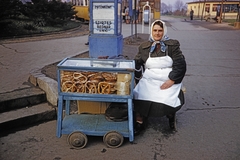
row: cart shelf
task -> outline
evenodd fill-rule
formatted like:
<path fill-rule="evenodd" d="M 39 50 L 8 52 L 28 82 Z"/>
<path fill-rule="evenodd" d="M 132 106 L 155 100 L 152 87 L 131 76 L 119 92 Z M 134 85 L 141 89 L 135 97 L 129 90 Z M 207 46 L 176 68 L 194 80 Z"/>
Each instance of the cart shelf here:
<path fill-rule="evenodd" d="M 104 115 L 83 114 L 74 114 L 72 115 L 66 116 L 63 120 L 62 129 L 62 133 L 65 134 L 69 134 L 74 131 L 80 131 L 87 135 L 98 136 L 103 136 L 109 131 L 113 131 L 111 130 L 117 131 L 123 135 L 124 137 L 128 137 L 129 133 L 128 125 L 128 121 L 116 122 L 111 122 L 106 120 Z"/>

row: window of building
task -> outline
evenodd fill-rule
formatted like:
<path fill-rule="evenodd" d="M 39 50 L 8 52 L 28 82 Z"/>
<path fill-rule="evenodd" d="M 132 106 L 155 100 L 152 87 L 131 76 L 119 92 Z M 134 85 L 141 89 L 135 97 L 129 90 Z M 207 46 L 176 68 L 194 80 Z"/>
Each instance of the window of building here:
<path fill-rule="evenodd" d="M 223 9 L 223 12 L 230 13 L 234 13 L 238 12 L 238 5 L 236 4 L 224 4 L 223 7 L 224 11 Z"/>
<path fill-rule="evenodd" d="M 210 11 L 210 4 L 205 4 L 205 11 L 208 12 Z"/>
<path fill-rule="evenodd" d="M 218 4 L 213 4 L 212 11 L 215 11 L 216 13 L 217 9 Z"/>

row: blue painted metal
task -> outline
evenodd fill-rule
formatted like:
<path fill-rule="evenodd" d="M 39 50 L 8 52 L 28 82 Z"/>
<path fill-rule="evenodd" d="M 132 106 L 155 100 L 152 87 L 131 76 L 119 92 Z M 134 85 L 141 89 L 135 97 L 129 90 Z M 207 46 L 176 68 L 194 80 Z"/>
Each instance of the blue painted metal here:
<path fill-rule="evenodd" d="M 116 122 L 110 122 L 106 120 L 104 115 L 83 114 L 78 115 L 76 114 L 72 114 L 74 115 L 67 116 L 64 118 L 62 128 L 62 133 L 65 134 L 69 134 L 73 132 L 74 131 L 80 131 L 83 133 L 87 135 L 96 136 L 103 136 L 109 131 L 117 131 L 123 135 L 125 137 L 129 137 L 128 121 Z"/>
<path fill-rule="evenodd" d="M 75 131 L 81 131 L 87 135 L 100 136 L 106 135 L 105 134 L 110 131 L 117 131 L 125 137 L 129 138 L 129 142 L 133 142 L 134 138 L 133 119 L 133 105 L 132 101 L 133 97 L 134 78 L 131 79 L 130 87 L 130 91 L 129 95 L 105 94 L 92 94 L 84 93 L 62 92 L 61 89 L 61 71 L 83 71 L 106 72 L 111 72 L 124 73 L 131 74 L 131 77 L 134 77 L 134 72 L 135 64 L 134 60 L 114 59 L 97 59 L 89 58 L 91 59 L 83 58 L 66 58 L 57 65 L 58 69 L 57 74 L 58 72 L 58 106 L 57 129 L 57 137 L 61 137 L 62 134 L 69 134 Z M 105 102 L 120 102 L 128 104 L 128 120 L 121 122 L 110 122 L 105 119 L 104 115 L 73 114 L 70 114 L 70 101 L 74 100 L 94 101 Z M 65 100 L 65 107 L 66 113 L 64 118 L 63 116 L 63 103 Z"/>
<path fill-rule="evenodd" d="M 68 115 L 70 114 L 70 107 L 69 109 L 70 105 L 70 100 L 66 100 L 65 105 L 66 110 L 65 114 Z"/>
<path fill-rule="evenodd" d="M 89 46 L 89 54 L 91 58 L 96 58 L 100 56 L 117 56 L 121 54 L 122 54 L 123 45 L 122 26 L 122 11 L 121 13 L 122 7 L 121 8 L 122 1 L 120 0 L 90 0 L 90 25 Z M 93 11 L 95 10 L 100 15 L 94 15 Z M 111 11 L 107 14 L 103 12 L 107 10 Z M 96 26 L 101 26 L 97 29 Z M 100 28 L 104 28 L 103 30 Z M 109 9 L 105 9 L 108 8 L 109 6 Z"/>
<path fill-rule="evenodd" d="M 57 137 L 61 137 L 62 124 L 63 112 L 63 100 L 62 96 L 59 96 L 58 99 L 58 107 L 57 122 Z"/>
<path fill-rule="evenodd" d="M 133 9 L 131 8 L 133 8 L 132 4 L 132 0 L 130 0 L 128 1 L 129 9 L 129 16 L 132 16 L 133 14 Z"/>
<path fill-rule="evenodd" d="M 89 54 L 90 58 L 96 58 L 100 56 L 117 56 L 122 54 L 123 46 L 123 36 L 121 35 L 101 35 L 103 36 L 93 34 L 89 36 L 89 44 L 90 42 L 89 49 Z"/>

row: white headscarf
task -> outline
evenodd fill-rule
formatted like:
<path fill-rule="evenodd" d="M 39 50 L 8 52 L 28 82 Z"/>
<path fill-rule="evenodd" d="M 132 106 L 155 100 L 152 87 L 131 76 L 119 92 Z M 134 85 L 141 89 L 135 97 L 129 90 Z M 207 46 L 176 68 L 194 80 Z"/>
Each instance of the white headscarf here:
<path fill-rule="evenodd" d="M 151 25 L 151 33 L 149 39 L 150 42 L 154 42 L 153 43 L 151 47 L 150 52 L 151 53 L 153 52 L 155 48 L 157 43 L 160 43 L 161 47 L 161 51 L 164 52 L 166 51 L 166 47 L 164 43 L 165 40 L 169 40 L 169 37 L 167 35 L 167 28 L 165 22 L 164 22 L 161 20 L 155 20 Z M 160 21 L 163 25 L 163 35 L 160 41 L 158 41 L 154 40 L 152 33 L 153 28 L 154 24 L 158 21 Z"/>

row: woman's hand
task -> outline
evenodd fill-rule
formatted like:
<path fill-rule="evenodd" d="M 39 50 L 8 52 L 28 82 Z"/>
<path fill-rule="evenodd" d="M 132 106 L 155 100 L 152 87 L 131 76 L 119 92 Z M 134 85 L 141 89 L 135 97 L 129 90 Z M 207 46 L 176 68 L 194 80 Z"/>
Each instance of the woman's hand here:
<path fill-rule="evenodd" d="M 170 80 L 168 80 L 161 85 L 160 88 L 161 89 L 167 89 L 171 87 L 174 83 L 174 81 L 169 79 Z"/>

